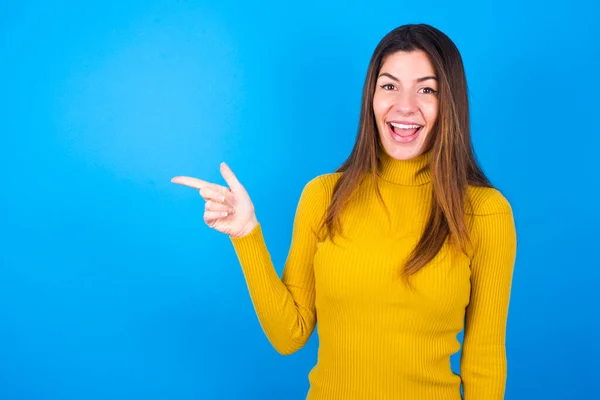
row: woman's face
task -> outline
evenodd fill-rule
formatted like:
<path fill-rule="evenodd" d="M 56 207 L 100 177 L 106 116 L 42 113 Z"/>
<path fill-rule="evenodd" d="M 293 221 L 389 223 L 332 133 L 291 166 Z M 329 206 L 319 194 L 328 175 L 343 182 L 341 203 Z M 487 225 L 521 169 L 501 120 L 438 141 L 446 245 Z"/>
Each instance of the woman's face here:
<path fill-rule="evenodd" d="M 420 50 L 410 52 L 400 51 L 389 55 L 385 58 L 377 79 L 373 102 L 373 109 L 381 143 L 389 155 L 395 159 L 406 160 L 417 156 L 428 150 L 425 146 L 429 146 L 427 141 L 438 115 L 438 83 L 434 69 L 426 53 Z"/>

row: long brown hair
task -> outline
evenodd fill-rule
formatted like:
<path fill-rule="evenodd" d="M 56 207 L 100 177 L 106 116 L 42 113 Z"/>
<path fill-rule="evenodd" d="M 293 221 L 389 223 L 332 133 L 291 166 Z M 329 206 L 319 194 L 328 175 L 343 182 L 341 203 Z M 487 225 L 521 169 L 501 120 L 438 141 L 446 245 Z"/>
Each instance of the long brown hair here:
<path fill-rule="evenodd" d="M 470 135 L 469 109 L 466 79 L 462 59 L 458 49 L 448 36 L 432 26 L 424 24 L 411 24 L 401 26 L 388 33 L 377 45 L 369 64 L 363 90 L 359 124 L 356 140 L 350 156 L 336 171 L 342 173 L 334 188 L 332 199 L 323 222 L 331 239 L 342 230 L 339 218 L 344 206 L 365 175 L 370 171 L 379 200 L 385 206 L 377 182 L 377 171 L 380 167 L 379 154 L 384 150 L 380 142 L 373 110 L 373 100 L 378 74 L 386 56 L 401 51 L 423 50 L 428 56 L 438 78 L 439 86 L 439 106 L 438 117 L 426 145 L 431 151 L 430 168 L 432 176 L 432 200 L 428 222 L 418 243 L 408 258 L 401 272 L 404 280 L 428 264 L 435 256 L 448 238 L 465 254 L 471 244 L 465 214 L 470 201 L 467 197 L 468 185 L 493 187 L 476 162 Z"/>

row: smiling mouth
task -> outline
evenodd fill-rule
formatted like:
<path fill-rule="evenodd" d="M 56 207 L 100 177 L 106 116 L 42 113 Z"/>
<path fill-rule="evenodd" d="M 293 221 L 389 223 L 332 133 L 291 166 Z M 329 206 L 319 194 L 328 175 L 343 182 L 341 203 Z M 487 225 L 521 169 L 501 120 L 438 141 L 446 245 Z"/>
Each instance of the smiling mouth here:
<path fill-rule="evenodd" d="M 414 135 L 422 129 L 424 125 L 414 124 L 401 124 L 392 122 L 388 124 L 393 133 L 402 137 L 410 137 Z"/>

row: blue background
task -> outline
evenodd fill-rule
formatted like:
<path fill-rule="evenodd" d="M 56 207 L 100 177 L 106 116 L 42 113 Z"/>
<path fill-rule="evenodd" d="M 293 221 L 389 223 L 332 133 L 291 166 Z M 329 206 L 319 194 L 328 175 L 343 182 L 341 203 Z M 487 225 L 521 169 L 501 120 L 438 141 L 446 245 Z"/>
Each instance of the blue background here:
<path fill-rule="evenodd" d="M 311 177 L 334 170 L 347 157 L 354 141 L 363 81 L 371 53 L 380 39 L 395 26 L 416 22 L 428 22 L 451 36 L 463 54 L 470 89 L 474 144 L 484 170 L 512 204 L 520 237 L 506 342 L 510 366 L 506 399 L 589 399 L 596 395 L 600 353 L 598 227 L 599 65 L 598 9 L 589 1 L 505 1 L 499 6 L 476 1 L 377 2 L 307 1 L 293 4 L 231 1 L 206 2 L 158 1 L 114 2 L 3 2 L 0 6 L 0 383 L 0 399 L 303 399 L 308 388 L 307 374 L 315 362 L 318 339 L 314 334 L 307 346 L 289 358 L 278 355 L 269 344 L 258 324 L 237 259 L 228 238 L 202 224 L 203 202 L 196 191 L 169 183 L 172 175 L 192 175 L 223 184 L 217 165 L 226 160 L 252 196 L 273 258 L 280 273 L 289 247 L 293 217 L 301 189 Z M 451 363 L 458 370 L 459 353 Z"/>

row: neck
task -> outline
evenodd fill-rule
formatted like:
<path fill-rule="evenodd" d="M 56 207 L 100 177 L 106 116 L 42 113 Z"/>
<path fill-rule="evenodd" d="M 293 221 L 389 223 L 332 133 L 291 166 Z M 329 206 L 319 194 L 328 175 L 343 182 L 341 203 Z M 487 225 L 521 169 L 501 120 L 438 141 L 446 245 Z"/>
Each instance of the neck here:
<path fill-rule="evenodd" d="M 431 154 L 431 150 L 413 158 L 406 160 L 401 160 L 395 159 L 388 154 L 382 147 L 379 156 L 380 162 L 378 176 L 383 179 L 399 185 L 412 186 L 422 185 L 431 181 L 432 177 L 429 165 Z"/>

